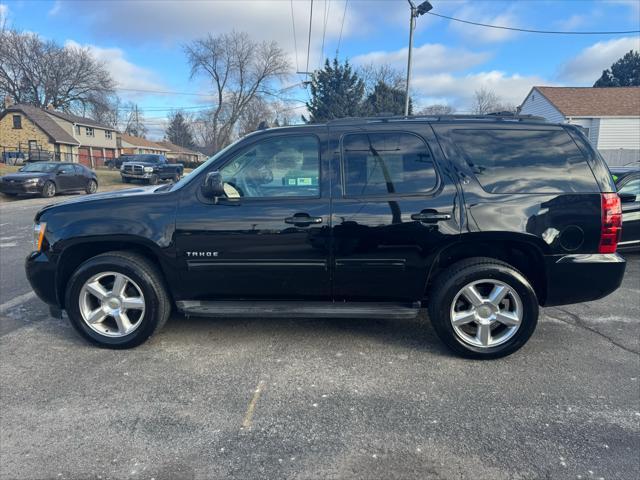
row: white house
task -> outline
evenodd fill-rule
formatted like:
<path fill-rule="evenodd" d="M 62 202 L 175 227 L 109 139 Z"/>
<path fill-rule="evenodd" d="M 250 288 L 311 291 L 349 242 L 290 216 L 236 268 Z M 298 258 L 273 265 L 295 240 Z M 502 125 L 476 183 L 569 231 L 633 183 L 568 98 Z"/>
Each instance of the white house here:
<path fill-rule="evenodd" d="M 582 87 L 551 87 L 538 86 L 533 87 L 519 108 L 520 113 L 541 116 L 551 122 L 581 125 L 587 133 L 591 142 L 610 165 L 622 165 L 634 161 L 640 161 L 640 87 L 620 87 L 604 88 Z"/>

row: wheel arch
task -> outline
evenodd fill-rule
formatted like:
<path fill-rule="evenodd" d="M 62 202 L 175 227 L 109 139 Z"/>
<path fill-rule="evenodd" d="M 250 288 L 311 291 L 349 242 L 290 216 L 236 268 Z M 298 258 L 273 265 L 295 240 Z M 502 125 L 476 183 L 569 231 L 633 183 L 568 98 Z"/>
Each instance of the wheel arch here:
<path fill-rule="evenodd" d="M 543 254 L 543 246 L 537 244 L 536 239 L 532 239 L 527 235 L 508 234 L 502 235 L 491 234 L 475 233 L 462 235 L 459 241 L 444 247 L 436 255 L 430 269 L 425 287 L 425 294 L 429 292 L 439 274 L 451 265 L 461 260 L 474 257 L 488 257 L 505 262 L 520 271 L 531 284 L 538 298 L 539 304 L 544 304 L 547 288 L 546 269 Z"/>
<path fill-rule="evenodd" d="M 58 263 L 59 267 L 56 273 L 56 291 L 59 303 L 63 309 L 64 307 L 67 285 L 72 275 L 82 263 L 98 255 L 109 252 L 134 252 L 146 258 L 159 267 L 160 272 L 167 286 L 167 271 L 157 246 L 151 244 L 148 240 L 136 238 L 115 238 L 111 239 L 89 240 L 76 242 L 65 247 L 59 255 Z M 171 291 L 167 288 L 167 293 L 173 303 Z"/>

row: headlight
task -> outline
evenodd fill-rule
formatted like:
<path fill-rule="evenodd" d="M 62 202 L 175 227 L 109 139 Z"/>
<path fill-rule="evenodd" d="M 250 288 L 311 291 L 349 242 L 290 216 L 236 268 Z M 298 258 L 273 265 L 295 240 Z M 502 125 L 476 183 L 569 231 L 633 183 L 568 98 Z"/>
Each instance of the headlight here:
<path fill-rule="evenodd" d="M 152 173 L 154 169 L 152 168 L 154 167 L 144 167 L 144 172 L 147 173 Z"/>
<path fill-rule="evenodd" d="M 31 179 L 27 179 L 23 182 L 26 184 L 35 184 L 39 182 L 41 180 L 38 178 L 29 178 Z"/>
<path fill-rule="evenodd" d="M 35 251 L 40 251 L 42 247 L 44 237 L 46 229 L 46 222 L 41 222 L 43 223 L 38 223 L 34 224 L 33 236 L 34 248 Z"/>

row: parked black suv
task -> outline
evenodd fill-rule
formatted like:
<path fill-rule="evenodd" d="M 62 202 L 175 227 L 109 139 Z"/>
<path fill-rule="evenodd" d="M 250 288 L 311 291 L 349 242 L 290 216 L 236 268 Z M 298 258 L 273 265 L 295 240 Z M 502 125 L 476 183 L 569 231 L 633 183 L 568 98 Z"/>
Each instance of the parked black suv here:
<path fill-rule="evenodd" d="M 121 177 L 124 183 L 129 183 L 133 180 L 139 180 L 145 183 L 153 185 L 157 184 L 161 180 L 172 180 L 176 183 L 182 177 L 184 168 L 182 164 L 173 163 L 169 163 L 164 155 L 152 154 L 140 154 L 136 155 L 130 155 L 121 163 L 120 168 Z"/>
<path fill-rule="evenodd" d="M 141 344 L 165 323 L 173 306 L 186 315 L 254 317 L 282 316 L 411 318 L 425 305 L 437 334 L 453 351 L 468 357 L 489 358 L 504 356 L 522 347 L 536 328 L 539 305 L 557 305 L 598 299 L 614 291 L 621 283 L 626 263 L 616 252 L 621 220 L 620 202 L 607 167 L 582 134 L 573 126 L 550 124 L 532 117 L 448 117 L 359 119 L 258 131 L 231 145 L 174 185 L 101 194 L 44 208 L 35 217 L 36 250 L 26 260 L 26 271 L 35 292 L 57 312 L 65 308 L 74 327 L 88 340 L 105 347 L 124 348 Z"/>

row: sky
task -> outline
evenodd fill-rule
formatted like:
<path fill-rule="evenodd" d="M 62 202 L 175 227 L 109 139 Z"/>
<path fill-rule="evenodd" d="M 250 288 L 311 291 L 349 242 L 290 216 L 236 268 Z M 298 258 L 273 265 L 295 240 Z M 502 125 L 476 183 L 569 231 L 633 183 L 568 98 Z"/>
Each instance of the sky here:
<path fill-rule="evenodd" d="M 314 0 L 310 42 L 309 29 L 312 0 L 107 0 L 0 0 L 0 15 L 11 27 L 32 32 L 61 43 L 87 47 L 106 65 L 117 83 L 121 98 L 138 103 L 150 127 L 151 136 L 160 136 L 167 112 L 178 108 L 195 113 L 209 103 L 210 84 L 202 77 L 191 78 L 184 51 L 185 44 L 209 34 L 216 35 L 234 30 L 247 32 L 254 40 L 276 41 L 288 55 L 292 73 L 282 86 L 300 85 L 307 77 L 295 71 L 316 70 L 325 57 L 347 58 L 355 66 L 371 63 L 390 64 L 400 70 L 406 69 L 410 9 L 406 0 Z M 533 85 L 591 86 L 604 70 L 631 49 L 640 50 L 640 37 L 636 34 L 594 35 L 544 35 L 472 26 L 427 14 L 417 18 L 414 40 L 414 57 L 411 93 L 417 107 L 444 102 L 463 112 L 469 110 L 475 90 L 483 88 L 491 89 L 506 102 L 519 105 Z M 572 31 L 624 31 L 640 29 L 640 0 L 431 0 L 434 13 L 476 22 L 530 29 Z M 286 90 L 296 113 L 304 113 L 308 92 L 303 86 Z M 150 90 L 170 93 L 139 92 L 131 90 Z"/>

